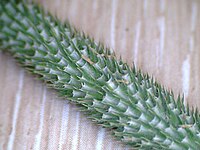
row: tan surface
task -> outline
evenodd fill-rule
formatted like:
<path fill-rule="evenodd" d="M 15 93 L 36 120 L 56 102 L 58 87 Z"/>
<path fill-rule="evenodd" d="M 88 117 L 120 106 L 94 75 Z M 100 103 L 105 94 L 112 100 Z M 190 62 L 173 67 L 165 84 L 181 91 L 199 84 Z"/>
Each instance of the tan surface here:
<path fill-rule="evenodd" d="M 167 1 L 161 0 L 154 0 L 150 1 L 146 0 L 115 0 L 111 1 L 105 0 L 50 0 L 42 1 L 39 2 L 52 12 L 56 13 L 62 20 L 68 19 L 77 27 L 94 37 L 96 41 L 101 41 L 114 49 L 118 56 L 122 55 L 123 59 L 130 64 L 134 61 L 139 68 L 153 76 L 166 87 L 173 90 L 175 94 L 184 92 L 187 100 L 191 105 L 200 107 L 200 5 L 200 1 L 186 0 L 171 0 Z M 46 89 L 42 82 L 35 80 L 34 76 L 30 75 L 20 68 L 10 56 L 0 53 L 0 149 L 14 149 L 18 150 L 33 149 L 66 149 L 73 150 L 77 149 L 84 150 L 105 149 L 103 150 L 116 149 L 125 149 L 121 144 L 112 139 L 110 134 L 105 133 L 105 130 L 95 125 L 83 115 L 77 111 L 77 107 L 63 100 L 57 98 L 53 90 Z"/>

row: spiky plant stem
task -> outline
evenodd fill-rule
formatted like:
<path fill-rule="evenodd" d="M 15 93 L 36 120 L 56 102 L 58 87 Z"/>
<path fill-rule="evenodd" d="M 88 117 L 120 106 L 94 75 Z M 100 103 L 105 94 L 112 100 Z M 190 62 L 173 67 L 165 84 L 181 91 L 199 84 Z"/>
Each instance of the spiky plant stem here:
<path fill-rule="evenodd" d="M 59 95 L 79 104 L 91 119 L 104 127 L 111 129 L 116 137 L 120 140 L 134 147 L 142 149 L 153 149 L 196 150 L 200 148 L 199 115 L 197 111 L 191 110 L 183 104 L 183 98 L 178 97 L 175 101 L 173 93 L 166 90 L 147 75 L 142 73 L 134 68 L 131 68 L 120 60 L 116 60 L 115 55 L 108 50 L 103 45 L 95 43 L 92 39 L 77 31 L 67 23 L 63 24 L 57 19 L 46 13 L 35 4 L 25 4 L 22 2 L 18 2 L 12 1 L 2 1 L 0 5 L 0 48 L 9 52 L 27 69 L 41 78 L 50 86 L 58 91 Z"/>

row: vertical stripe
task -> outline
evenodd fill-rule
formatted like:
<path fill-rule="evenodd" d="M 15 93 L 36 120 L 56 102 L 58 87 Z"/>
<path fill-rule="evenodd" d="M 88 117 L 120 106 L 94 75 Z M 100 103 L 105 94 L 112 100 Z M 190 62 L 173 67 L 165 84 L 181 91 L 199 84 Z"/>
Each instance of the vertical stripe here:
<path fill-rule="evenodd" d="M 80 112 L 77 112 L 76 117 L 76 126 L 74 128 L 75 132 L 74 130 L 74 134 L 72 142 L 72 149 L 70 150 L 77 150 L 78 146 L 78 143 L 79 139 L 78 141 L 79 135 L 79 129 L 80 131 L 79 127 L 80 117 Z"/>
<path fill-rule="evenodd" d="M 55 11 L 56 15 L 58 15 L 60 11 L 59 9 L 55 9 L 58 8 L 62 7 L 61 6 L 61 1 L 59 0 L 57 0 L 54 6 L 53 7 Z"/>
<path fill-rule="evenodd" d="M 191 34 L 189 41 L 189 48 L 190 52 L 192 52 L 194 48 L 194 40 L 192 35 Z"/>
<path fill-rule="evenodd" d="M 124 13 L 123 18 L 121 23 L 122 25 L 122 31 L 121 29 L 122 33 L 122 40 L 120 41 L 121 43 L 121 47 L 120 48 L 122 51 L 122 53 L 127 53 L 126 45 L 127 43 L 126 44 L 127 40 L 126 38 L 127 34 L 126 28 L 127 24 L 127 15 L 125 14 Z"/>
<path fill-rule="evenodd" d="M 69 119 L 69 103 L 68 105 L 67 100 L 64 104 L 62 114 L 62 119 L 60 132 L 59 143 L 59 148 L 57 149 L 61 150 L 63 149 L 63 145 L 66 141 L 67 137 L 67 131 Z"/>
<path fill-rule="evenodd" d="M 116 16 L 116 12 L 118 0 L 113 0 L 112 2 L 112 6 L 111 11 L 112 9 L 111 20 L 111 35 L 110 33 L 111 37 L 110 36 L 111 40 L 110 38 L 111 41 L 111 48 L 114 49 L 115 49 L 115 30 Z"/>
<path fill-rule="evenodd" d="M 159 47 L 157 50 L 158 52 L 157 51 L 156 64 L 159 68 L 160 67 L 162 66 L 163 53 L 164 49 L 165 37 L 165 18 L 162 16 L 160 19 L 159 17 L 158 24 L 160 36 Z"/>
<path fill-rule="evenodd" d="M 192 4 L 192 10 L 191 23 L 191 28 L 192 32 L 195 31 L 196 24 L 196 20 L 198 11 L 197 5 L 194 1 Z"/>
<path fill-rule="evenodd" d="M 42 133 L 44 121 L 45 106 L 46 98 L 46 88 L 44 88 L 43 93 L 42 99 L 42 103 L 40 109 L 40 117 L 39 124 L 39 128 L 38 132 L 35 137 L 34 148 L 32 149 L 36 150 L 39 150 L 41 146 Z"/>
<path fill-rule="evenodd" d="M 71 18 L 77 18 L 77 14 L 78 10 L 77 11 L 78 3 L 77 5 L 78 1 L 71 1 L 71 5 L 67 8 L 71 9 L 69 11 L 69 17 L 74 21 L 76 21 Z M 81 17 L 76 20 L 80 20 L 84 17 Z M 66 18 L 65 17 L 65 19 L 66 19 Z"/>
<path fill-rule="evenodd" d="M 184 61 L 182 65 L 182 88 L 185 95 L 185 97 L 187 97 L 189 92 L 190 77 L 190 61 L 189 54 L 186 59 Z"/>
<path fill-rule="evenodd" d="M 105 130 L 106 129 L 102 128 L 98 131 L 97 139 L 96 150 L 102 150 L 103 148 L 103 143 L 105 135 Z"/>
<path fill-rule="evenodd" d="M 165 10 L 165 0 L 160 0 L 160 10 L 162 14 Z"/>
<path fill-rule="evenodd" d="M 15 101 L 13 114 L 12 121 L 12 130 L 10 135 L 9 136 L 7 148 L 7 150 L 12 150 L 13 148 L 14 143 L 15 139 L 16 129 L 17 122 L 19 110 L 21 101 L 21 97 L 23 84 L 24 76 L 24 70 L 22 70 L 20 71 L 19 82 L 18 89 L 15 97 Z"/>
<path fill-rule="evenodd" d="M 135 33 L 134 48 L 133 49 L 134 59 L 134 63 L 137 68 L 137 65 L 138 61 L 137 63 L 138 59 L 137 61 L 138 55 L 138 50 L 139 44 L 140 34 L 141 26 L 141 22 L 140 21 L 136 24 Z"/>
<path fill-rule="evenodd" d="M 147 12 L 148 0 L 144 0 L 143 3 L 143 5 L 144 17 L 146 17 Z"/>
<path fill-rule="evenodd" d="M 194 42 L 193 35 L 190 35 L 189 44 L 189 54 L 188 54 L 186 59 L 184 61 L 182 67 L 182 89 L 185 95 L 185 97 L 187 97 L 189 93 L 190 81 L 190 52 L 192 52 L 194 48 Z M 193 2 L 192 4 L 191 21 L 191 32 L 194 32 L 195 30 L 196 25 L 197 11 L 197 7 L 196 3 Z"/>
<path fill-rule="evenodd" d="M 97 0 L 93 0 L 93 2 L 92 7 L 94 12 L 96 12 L 98 4 L 98 1 Z"/>
<path fill-rule="evenodd" d="M 193 2 L 192 5 L 191 20 L 191 32 L 194 32 L 196 27 L 196 23 L 197 13 L 198 9 L 197 11 L 197 7 L 196 3 Z M 194 40 L 192 34 L 190 37 L 189 46 L 189 50 L 192 51 L 193 51 L 194 45 Z"/>

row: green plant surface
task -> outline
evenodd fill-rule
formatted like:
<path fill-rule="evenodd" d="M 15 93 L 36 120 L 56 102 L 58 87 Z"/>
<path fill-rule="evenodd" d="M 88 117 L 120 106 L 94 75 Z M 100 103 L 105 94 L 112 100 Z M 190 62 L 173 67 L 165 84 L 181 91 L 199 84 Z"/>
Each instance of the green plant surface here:
<path fill-rule="evenodd" d="M 134 68 L 129 66 L 121 60 L 116 59 L 115 54 L 101 44 L 95 43 L 93 39 L 78 31 L 68 23 L 61 23 L 58 19 L 43 11 L 44 10 L 32 3 L 18 2 L 14 1 L 2 1 L 0 5 L 0 46 L 1 50 L 8 52 L 14 56 L 19 63 L 29 71 L 35 74 L 49 86 L 56 90 L 61 97 L 66 98 L 80 106 L 80 110 L 84 112 L 89 118 L 98 124 L 111 130 L 114 136 L 126 144 L 133 148 L 144 149 L 196 150 L 200 149 L 200 127 L 199 123 L 200 119 L 198 111 L 194 109 L 190 110 L 188 105 L 183 105 L 184 98 L 180 96 L 176 99 L 172 91 L 168 91 L 151 77 Z"/>

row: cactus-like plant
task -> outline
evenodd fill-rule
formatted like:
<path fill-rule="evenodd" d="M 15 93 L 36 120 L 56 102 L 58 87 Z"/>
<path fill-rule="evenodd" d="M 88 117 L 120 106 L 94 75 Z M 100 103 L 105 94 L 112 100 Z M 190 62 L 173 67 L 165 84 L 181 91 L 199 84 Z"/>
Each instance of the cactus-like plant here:
<path fill-rule="evenodd" d="M 65 97 L 81 106 L 80 107 L 92 120 L 101 125 L 112 130 L 115 137 L 125 143 L 130 145 L 135 148 L 144 149 L 163 149 L 186 150 L 196 150 L 200 149 L 200 119 L 198 111 L 193 109 L 191 110 L 183 102 L 184 99 L 179 96 L 176 101 L 173 92 L 168 91 L 159 84 L 154 81 L 154 79 L 117 59 L 114 54 L 102 45 L 96 43 L 90 38 L 83 33 L 79 32 L 68 23 L 62 23 L 57 19 L 49 14 L 44 12 L 41 8 L 32 3 L 29 3 L 1 0 L 0 9 L 0 48 L 12 54 L 25 68 L 45 81 L 47 85 L 57 90 L 60 96 Z"/>

